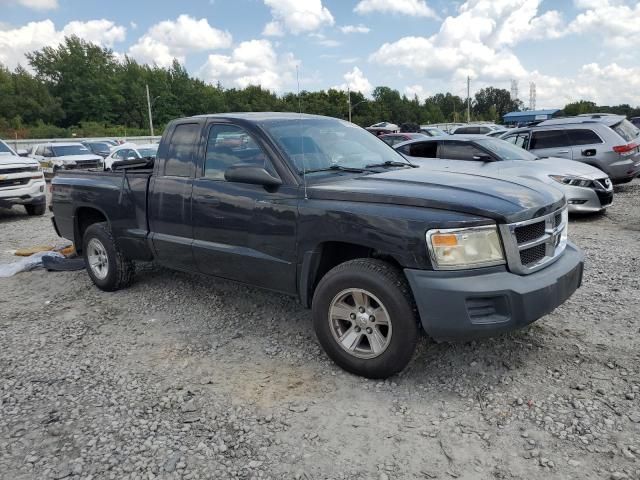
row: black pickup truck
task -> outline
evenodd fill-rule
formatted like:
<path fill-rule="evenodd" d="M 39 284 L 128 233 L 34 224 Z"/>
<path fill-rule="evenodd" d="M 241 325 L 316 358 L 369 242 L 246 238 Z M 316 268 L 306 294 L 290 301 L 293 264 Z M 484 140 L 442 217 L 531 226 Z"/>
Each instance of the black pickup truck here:
<path fill-rule="evenodd" d="M 63 172 L 52 180 L 54 226 L 60 235 L 73 241 L 86 260 L 88 274 L 98 287 L 109 292 L 132 284 L 135 261 L 153 261 L 174 269 L 216 276 L 292 295 L 310 308 L 317 337 L 329 356 L 343 368 L 366 377 L 383 378 L 402 370 L 412 357 L 420 328 L 436 340 L 468 339 L 508 331 L 531 323 L 561 305 L 581 284 L 584 254 L 566 239 L 568 219 L 565 199 L 559 190 L 534 181 L 431 171 L 417 167 L 365 130 L 342 120 L 310 115 L 270 113 L 202 115 L 173 121 L 164 132 L 155 162 L 141 165 L 115 164 L 113 172 Z"/>

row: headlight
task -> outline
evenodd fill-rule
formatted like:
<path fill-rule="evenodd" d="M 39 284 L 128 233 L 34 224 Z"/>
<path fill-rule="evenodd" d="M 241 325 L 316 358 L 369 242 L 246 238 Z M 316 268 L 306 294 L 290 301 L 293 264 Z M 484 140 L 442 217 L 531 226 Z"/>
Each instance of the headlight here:
<path fill-rule="evenodd" d="M 496 225 L 479 227 L 439 230 L 441 229 L 429 230 L 426 235 L 427 243 L 434 268 L 440 270 L 448 270 L 484 267 L 505 264 L 505 257 Z"/>
<path fill-rule="evenodd" d="M 589 179 L 586 179 L 581 177 L 566 175 L 550 175 L 550 178 L 558 182 L 566 185 L 582 187 L 591 187 L 593 182 Z"/>

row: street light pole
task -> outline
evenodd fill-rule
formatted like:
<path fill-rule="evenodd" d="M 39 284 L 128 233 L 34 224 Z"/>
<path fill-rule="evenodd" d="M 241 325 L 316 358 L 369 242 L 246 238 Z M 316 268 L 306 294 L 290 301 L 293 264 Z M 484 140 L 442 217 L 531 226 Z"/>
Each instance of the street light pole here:
<path fill-rule="evenodd" d="M 352 121 L 352 109 L 351 100 L 350 89 L 348 86 L 348 119 L 351 124 Z"/>
<path fill-rule="evenodd" d="M 150 96 L 148 84 L 146 84 L 146 94 L 148 106 L 149 125 L 151 137 L 155 136 L 154 135 L 154 130 L 153 126 L 152 113 Z"/>

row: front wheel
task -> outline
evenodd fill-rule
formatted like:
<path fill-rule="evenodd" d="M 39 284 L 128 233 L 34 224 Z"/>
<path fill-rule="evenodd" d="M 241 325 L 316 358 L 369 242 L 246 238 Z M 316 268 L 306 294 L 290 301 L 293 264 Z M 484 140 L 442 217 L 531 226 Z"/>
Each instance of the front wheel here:
<path fill-rule="evenodd" d="M 44 204 L 26 205 L 25 204 L 25 209 L 28 215 L 31 216 L 40 216 L 45 214 L 46 208 L 46 204 L 42 203 Z"/>
<path fill-rule="evenodd" d="M 313 324 L 319 341 L 331 359 L 337 364 L 349 372 L 370 378 L 386 378 L 403 370 L 413 357 L 418 337 L 418 327 L 414 310 L 414 301 L 403 273 L 389 263 L 373 259 L 358 259 L 341 264 L 330 271 L 320 281 L 313 298 Z"/>
<path fill-rule="evenodd" d="M 84 234 L 83 243 L 83 253 L 87 271 L 94 284 L 99 288 L 105 291 L 115 291 L 130 286 L 133 281 L 135 270 L 134 263 L 125 258 L 117 246 L 107 223 L 101 222 L 89 226 Z"/>

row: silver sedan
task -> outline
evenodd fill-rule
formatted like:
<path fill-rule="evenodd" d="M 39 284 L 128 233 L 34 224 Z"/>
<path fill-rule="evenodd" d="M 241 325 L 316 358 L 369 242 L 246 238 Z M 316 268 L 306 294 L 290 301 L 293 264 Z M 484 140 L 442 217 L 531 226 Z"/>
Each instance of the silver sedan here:
<path fill-rule="evenodd" d="M 540 158 L 503 140 L 482 136 L 469 135 L 465 136 L 441 137 L 425 140 L 416 140 L 398 144 L 393 147 L 411 161 L 427 168 L 491 176 L 495 175 L 520 177 L 538 180 L 561 189 L 564 193 L 568 203 L 570 212 L 590 213 L 604 211 L 613 202 L 613 186 L 608 176 L 600 170 L 584 163 L 558 158 Z"/>

